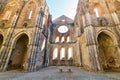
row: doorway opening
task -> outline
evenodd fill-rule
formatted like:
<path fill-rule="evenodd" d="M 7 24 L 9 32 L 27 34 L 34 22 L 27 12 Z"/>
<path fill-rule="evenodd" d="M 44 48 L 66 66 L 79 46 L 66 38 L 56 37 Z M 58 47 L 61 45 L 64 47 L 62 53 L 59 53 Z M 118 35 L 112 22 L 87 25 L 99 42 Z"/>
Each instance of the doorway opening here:
<path fill-rule="evenodd" d="M 119 60 L 117 56 L 117 50 L 115 44 L 114 38 L 113 38 L 107 34 L 103 32 L 101 32 L 98 36 L 97 40 L 98 40 L 99 47 L 99 51 L 101 60 L 101 64 L 102 64 L 104 70 L 109 70 L 107 71 L 117 69 L 120 67 L 119 61 L 117 60 Z"/>
<path fill-rule="evenodd" d="M 15 43 L 14 41 L 15 45 L 15 46 L 10 57 L 8 64 L 7 70 L 14 70 L 19 69 L 23 70 L 25 67 L 25 62 L 27 58 L 27 47 L 29 40 L 28 36 L 26 34 L 22 34 L 16 41 Z"/>

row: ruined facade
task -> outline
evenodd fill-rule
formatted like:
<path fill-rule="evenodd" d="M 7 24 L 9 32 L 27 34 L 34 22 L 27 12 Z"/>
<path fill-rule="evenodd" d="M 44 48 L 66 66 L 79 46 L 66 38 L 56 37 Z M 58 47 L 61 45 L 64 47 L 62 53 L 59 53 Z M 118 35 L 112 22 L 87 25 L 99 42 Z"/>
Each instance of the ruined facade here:
<path fill-rule="evenodd" d="M 79 0 L 76 15 L 74 20 L 71 19 L 64 15 L 61 16 L 53 21 L 51 21 L 51 18 L 48 7 L 45 0 L 0 0 L 0 71 L 4 71 L 16 69 L 21 69 L 25 71 L 35 71 L 43 67 L 48 66 L 77 66 L 82 67 L 87 70 L 93 71 L 97 71 L 114 70 L 120 69 L 120 34 L 120 0 Z"/>
<path fill-rule="evenodd" d="M 74 22 L 73 20 L 69 18 L 64 15 L 61 16 L 53 21 L 53 25 L 51 27 L 51 32 L 49 41 L 50 39 L 50 44 L 49 48 L 50 46 L 49 57 L 49 65 L 56 66 L 74 66 L 78 63 L 77 62 L 76 60 L 78 59 L 76 55 L 76 49 L 75 51 L 76 45 L 76 38 L 74 34 L 75 31 Z"/>
<path fill-rule="evenodd" d="M 119 69 L 120 67 L 120 30 L 120 1 L 118 0 L 79 0 L 78 7 L 77 6 L 77 11 L 74 24 L 76 28 L 77 41 L 78 41 L 80 49 L 80 53 L 81 57 L 80 56 L 81 67 L 82 65 L 85 69 L 95 71 L 101 71 Z"/>
<path fill-rule="evenodd" d="M 46 51 L 45 47 L 47 47 L 47 44 L 45 44 L 47 41 L 48 27 L 50 19 L 50 16 L 48 7 L 45 0 L 1 0 L 0 15 L 0 71 L 4 71 L 16 69 L 21 69 L 25 71 L 35 71 L 45 66 L 46 66 L 46 59 L 45 55 Z"/>

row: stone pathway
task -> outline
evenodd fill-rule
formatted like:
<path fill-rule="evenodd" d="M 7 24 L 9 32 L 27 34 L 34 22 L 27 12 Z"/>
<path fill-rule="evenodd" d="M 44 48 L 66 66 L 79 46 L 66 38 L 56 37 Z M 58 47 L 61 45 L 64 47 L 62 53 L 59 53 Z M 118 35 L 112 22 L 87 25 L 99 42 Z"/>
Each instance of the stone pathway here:
<path fill-rule="evenodd" d="M 4 72 L 0 73 L 0 80 L 120 80 L 120 72 L 114 72 L 98 73 L 88 72 L 82 69 L 75 67 L 71 67 L 72 71 L 71 73 L 67 72 L 67 67 L 64 67 L 64 72 L 59 72 L 59 68 L 61 67 L 57 67 L 53 66 L 52 67 L 48 67 L 40 70 L 36 72 L 28 73 L 24 73 L 17 71 L 12 71 Z"/>

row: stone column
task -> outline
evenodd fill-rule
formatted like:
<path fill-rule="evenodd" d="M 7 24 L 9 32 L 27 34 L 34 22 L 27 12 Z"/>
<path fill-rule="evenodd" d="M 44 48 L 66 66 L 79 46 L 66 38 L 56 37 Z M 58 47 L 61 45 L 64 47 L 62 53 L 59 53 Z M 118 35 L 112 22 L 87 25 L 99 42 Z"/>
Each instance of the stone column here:
<path fill-rule="evenodd" d="M 116 13 L 117 12 L 111 12 L 111 15 L 116 25 L 119 25 L 120 23 L 119 19 Z"/>
<path fill-rule="evenodd" d="M 1 71 L 5 71 L 7 67 L 9 60 L 10 57 L 13 49 L 13 45 L 12 43 L 11 45 L 12 41 L 8 42 L 10 43 L 4 44 L 5 45 L 3 50 L 1 52 L 4 54 L 2 55 L 1 56 L 1 62 L 0 69 Z"/>
<path fill-rule="evenodd" d="M 58 65 L 62 65 L 60 63 L 61 60 L 60 59 L 60 53 L 61 47 L 58 47 Z"/>
<path fill-rule="evenodd" d="M 33 59 L 35 63 L 34 62 L 35 66 L 34 64 L 34 69 L 32 70 L 36 70 L 37 68 L 37 57 L 38 59 L 37 55 L 41 53 L 39 53 L 40 51 L 39 52 L 40 48 L 41 35 L 39 35 L 43 33 L 42 32 L 39 28 L 38 33 L 37 39 L 38 38 L 36 42 L 36 50 L 34 55 L 34 59 Z M 45 42 L 45 44 L 46 44 L 46 43 Z M 42 65 L 42 64 L 41 63 L 41 65 Z"/>
<path fill-rule="evenodd" d="M 29 56 L 30 57 L 31 50 L 33 46 L 33 45 L 30 41 L 30 44 L 28 44 L 28 48 L 27 53 L 28 54 L 27 57 L 27 62 L 26 60 L 25 64 L 26 62 L 25 71 L 28 71 L 28 69 L 30 66 L 29 67 L 30 60 Z"/>
<path fill-rule="evenodd" d="M 96 37 L 94 29 L 92 25 L 91 24 L 91 17 L 89 12 L 87 12 L 86 11 L 85 16 L 87 22 L 85 26 L 84 27 L 84 31 L 86 42 L 87 51 L 89 56 L 89 64 L 90 70 L 97 71 L 102 71 L 103 70 L 101 64 L 100 65 L 100 60 L 98 56 L 99 52 L 98 54 L 98 49 L 97 42 L 95 37 Z"/>
<path fill-rule="evenodd" d="M 12 51 L 11 47 L 12 43 L 12 37 L 14 30 L 15 26 L 15 22 L 16 23 L 19 16 L 18 15 L 14 15 L 12 22 L 10 26 L 10 30 L 9 28 L 8 31 L 7 36 L 4 42 L 3 43 L 4 46 L 2 48 L 0 54 L 1 55 L 0 58 L 0 64 L 1 62 L 0 69 L 1 71 L 5 71 L 7 67 L 10 55 L 11 55 Z"/>
<path fill-rule="evenodd" d="M 78 47 L 73 48 L 74 53 L 75 53 L 75 49 L 78 51 L 76 51 L 77 63 L 80 65 L 78 66 L 82 66 L 82 55 L 80 47 L 80 36 L 79 38 L 78 36 L 77 41 L 75 45 L 76 46 Z"/>
<path fill-rule="evenodd" d="M 116 10 L 111 10 L 111 13 L 110 13 L 114 22 L 116 26 L 116 30 L 119 34 L 120 36 L 120 21 L 116 12 L 114 11 Z"/>
<path fill-rule="evenodd" d="M 31 71 L 37 70 L 35 68 L 36 62 L 37 48 L 38 47 L 37 44 L 39 43 L 37 43 L 39 39 L 40 35 L 40 27 L 42 30 L 43 24 L 42 26 L 44 13 L 42 7 L 39 11 L 39 15 L 38 18 L 35 29 L 33 37 L 34 37 L 32 40 L 32 44 L 33 44 L 31 49 L 29 59 L 29 63 L 27 68 L 29 68 L 26 70 Z"/>

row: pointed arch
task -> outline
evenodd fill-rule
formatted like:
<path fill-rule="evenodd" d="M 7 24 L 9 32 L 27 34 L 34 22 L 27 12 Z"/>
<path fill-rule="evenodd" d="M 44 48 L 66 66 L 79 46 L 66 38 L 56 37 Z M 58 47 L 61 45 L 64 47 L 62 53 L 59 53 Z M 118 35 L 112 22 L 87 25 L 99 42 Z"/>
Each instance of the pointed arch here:
<path fill-rule="evenodd" d="M 97 39 L 99 34 L 103 32 L 111 37 L 116 45 L 118 44 L 117 37 L 116 36 L 111 30 L 101 29 L 101 30 L 97 32 L 97 34 L 96 41 Z"/>
<path fill-rule="evenodd" d="M 70 36 L 67 37 L 67 42 L 70 42 Z"/>
<path fill-rule="evenodd" d="M 27 47 L 29 42 L 29 38 L 28 35 L 23 33 L 24 34 L 22 34 L 18 36 L 17 37 L 14 42 L 14 49 L 12 51 L 11 55 L 10 55 L 7 69 L 9 70 L 16 69 L 24 69 L 26 67 L 25 63 L 27 60 L 26 56 L 27 58 L 27 53 L 28 47 Z"/>
<path fill-rule="evenodd" d="M 9 20 L 11 18 L 12 14 L 15 14 L 18 10 L 20 8 L 20 4 L 15 0 L 12 1 L 11 1 L 7 4 L 6 4 L 4 12 L 3 10 L 3 15 L 2 20 Z M 3 26 L 5 23 L 6 22 L 3 22 Z M 12 20 L 11 19 L 11 21 L 12 21 Z"/>
<path fill-rule="evenodd" d="M 55 43 L 59 42 L 59 38 L 61 37 L 57 36 L 55 40 Z"/>
<path fill-rule="evenodd" d="M 23 8 L 20 16 L 19 21 L 17 24 L 17 27 L 25 27 L 24 24 L 25 23 L 30 23 L 28 24 L 27 25 L 26 27 L 31 27 L 35 26 L 36 22 L 36 19 L 38 15 L 39 9 L 39 8 L 38 4 L 36 0 L 31 0 L 27 1 L 27 2 Z"/>
<path fill-rule="evenodd" d="M 27 35 L 29 40 L 29 45 L 31 41 L 30 42 L 31 38 L 31 35 L 29 34 L 32 34 L 25 31 L 20 31 L 22 32 L 19 32 L 13 37 L 12 42 L 12 46 L 14 47 L 16 42 L 19 37 L 22 37 L 20 36 L 24 34 Z"/>
<path fill-rule="evenodd" d="M 58 48 L 56 48 L 58 47 L 54 48 L 53 53 L 53 60 L 57 59 L 58 57 Z"/>
<path fill-rule="evenodd" d="M 115 60 L 119 60 L 119 56 L 118 58 L 119 54 L 120 53 L 118 53 L 120 49 L 118 49 L 117 40 L 116 36 L 114 35 L 115 34 L 107 30 L 101 30 L 98 34 L 97 38 L 98 44 L 99 54 L 101 59 L 101 63 L 104 70 L 113 68 L 117 68 L 118 66 L 118 62 Z"/>
<path fill-rule="evenodd" d="M 63 35 L 61 38 L 61 42 L 65 42 L 65 37 Z"/>
<path fill-rule="evenodd" d="M 65 47 L 62 47 L 60 51 L 60 60 L 64 60 L 65 58 Z"/>

